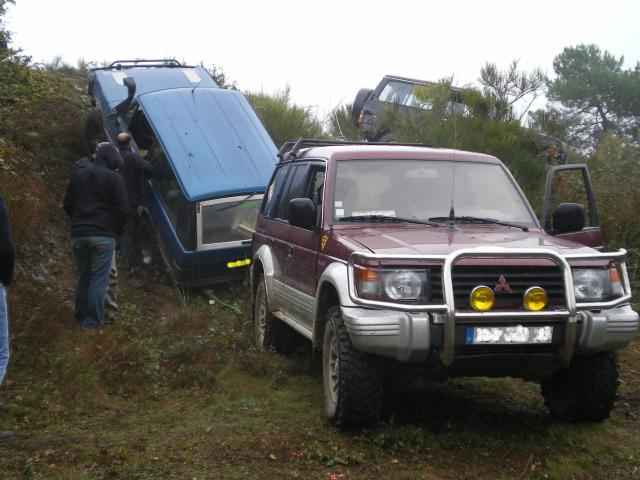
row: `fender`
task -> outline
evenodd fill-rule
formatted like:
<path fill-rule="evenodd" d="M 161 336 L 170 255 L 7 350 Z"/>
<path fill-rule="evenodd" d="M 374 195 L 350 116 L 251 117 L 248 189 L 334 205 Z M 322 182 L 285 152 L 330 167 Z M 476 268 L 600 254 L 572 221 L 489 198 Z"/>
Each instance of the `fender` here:
<path fill-rule="evenodd" d="M 327 306 L 321 304 L 324 299 L 323 291 L 327 288 L 331 288 L 337 293 L 339 305 L 343 307 L 353 307 L 358 306 L 352 302 L 349 295 L 348 274 L 347 263 L 336 261 L 326 267 L 318 281 L 318 287 L 316 292 L 314 312 L 313 335 L 312 341 L 314 345 L 320 345 L 322 341 L 322 337 L 324 328 L 324 321 L 323 316 Z"/>
<path fill-rule="evenodd" d="M 272 253 L 268 245 L 264 244 L 255 252 L 250 272 L 250 285 L 252 286 L 251 293 L 253 300 L 254 293 L 255 277 L 255 267 L 258 262 L 261 264 L 265 280 L 266 297 L 269 308 L 272 312 L 279 309 L 279 307 L 272 294 L 273 290 L 273 285 L 274 267 Z"/>

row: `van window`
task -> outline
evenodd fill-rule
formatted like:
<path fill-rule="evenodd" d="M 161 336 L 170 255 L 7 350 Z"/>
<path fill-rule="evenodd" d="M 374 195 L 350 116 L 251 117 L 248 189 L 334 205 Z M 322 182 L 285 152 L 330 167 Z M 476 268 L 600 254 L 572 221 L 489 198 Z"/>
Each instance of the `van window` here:
<path fill-rule="evenodd" d="M 201 242 L 203 246 L 222 243 L 244 241 L 250 240 L 254 231 L 263 194 L 253 194 L 217 199 L 200 203 Z"/>
<path fill-rule="evenodd" d="M 175 225 L 178 213 L 178 199 L 181 194 L 179 185 L 173 171 L 170 166 L 162 147 L 156 142 L 149 151 L 148 158 L 153 165 L 155 174 L 152 180 L 152 182 L 163 203 L 168 214 Z"/>
<path fill-rule="evenodd" d="M 144 150 L 149 150 L 150 148 L 156 140 L 156 136 L 142 109 L 138 107 L 132 115 L 128 128 L 129 131 L 139 149 Z M 128 111 L 125 116 L 129 114 Z"/>
<path fill-rule="evenodd" d="M 122 119 L 122 126 L 123 124 L 125 130 L 127 131 L 131 129 L 131 126 L 133 118 L 139 107 L 136 105 L 130 108 L 123 114 Z"/>

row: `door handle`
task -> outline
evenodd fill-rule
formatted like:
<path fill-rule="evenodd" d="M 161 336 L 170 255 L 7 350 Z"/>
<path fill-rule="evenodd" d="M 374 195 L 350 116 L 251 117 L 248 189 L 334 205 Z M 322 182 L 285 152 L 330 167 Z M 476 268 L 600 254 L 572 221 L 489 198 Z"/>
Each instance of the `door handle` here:
<path fill-rule="evenodd" d="M 293 245 L 289 244 L 287 246 L 287 252 L 290 257 L 293 253 L 294 249 Z"/>

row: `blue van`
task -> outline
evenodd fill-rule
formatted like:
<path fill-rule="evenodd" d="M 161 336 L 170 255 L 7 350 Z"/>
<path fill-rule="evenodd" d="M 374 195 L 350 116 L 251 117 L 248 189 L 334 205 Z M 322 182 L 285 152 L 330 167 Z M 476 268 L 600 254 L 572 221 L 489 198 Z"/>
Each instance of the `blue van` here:
<path fill-rule="evenodd" d="M 89 83 L 89 96 L 100 111 L 107 136 L 113 142 L 118 133 L 126 131 L 133 137 L 136 149 L 152 163 L 155 173 L 153 178 L 145 181 L 143 187 L 142 230 L 153 228 L 161 255 L 168 266 L 174 281 L 179 286 L 194 287 L 243 278 L 251 261 L 251 239 L 263 195 L 277 160 L 277 149 L 242 92 L 219 88 L 204 68 L 183 65 L 175 60 L 124 60 L 114 62 L 107 67 L 92 70 Z"/>

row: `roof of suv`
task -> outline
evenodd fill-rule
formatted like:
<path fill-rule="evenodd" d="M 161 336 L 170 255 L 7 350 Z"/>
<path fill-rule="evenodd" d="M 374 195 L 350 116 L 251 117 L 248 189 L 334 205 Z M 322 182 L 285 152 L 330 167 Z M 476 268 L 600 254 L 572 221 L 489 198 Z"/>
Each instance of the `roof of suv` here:
<path fill-rule="evenodd" d="M 428 147 L 411 146 L 390 144 L 386 145 L 335 145 L 321 146 L 301 149 L 295 158 L 322 158 L 330 160 L 369 159 L 413 159 L 459 161 L 501 164 L 500 160 L 493 156 L 485 154 L 452 149 L 443 149 Z M 285 161 L 292 158 L 285 157 Z"/>

